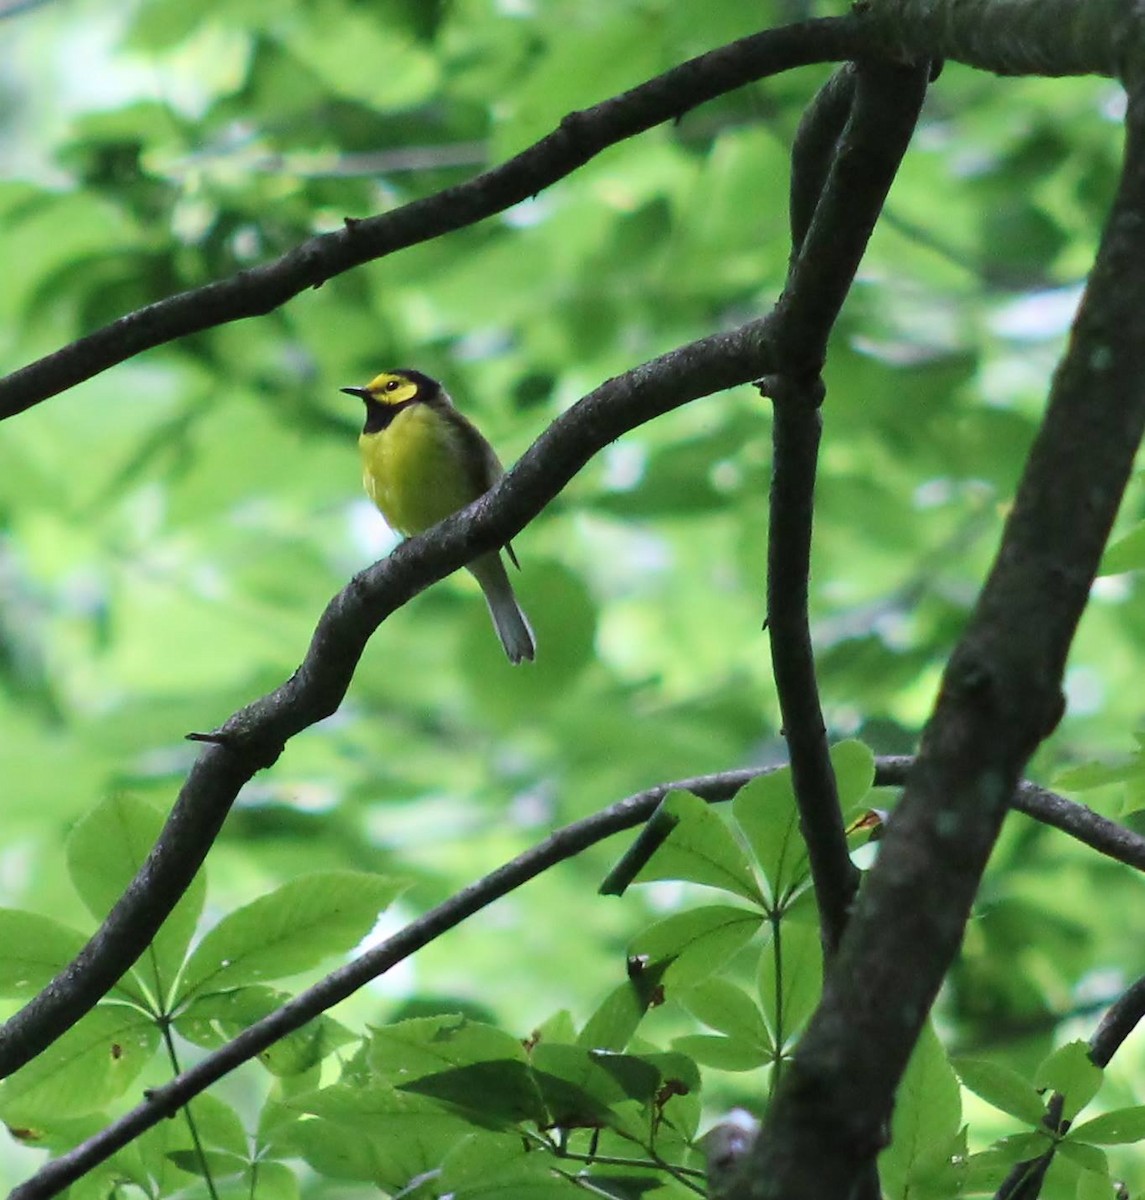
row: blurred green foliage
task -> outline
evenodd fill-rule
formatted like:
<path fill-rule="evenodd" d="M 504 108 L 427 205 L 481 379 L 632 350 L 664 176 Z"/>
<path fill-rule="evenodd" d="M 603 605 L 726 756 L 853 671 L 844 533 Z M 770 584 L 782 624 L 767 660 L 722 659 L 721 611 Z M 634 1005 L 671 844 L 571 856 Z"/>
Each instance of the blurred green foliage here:
<path fill-rule="evenodd" d="M 776 297 L 786 269 L 786 161 L 793 130 L 825 71 L 810 69 L 743 89 L 608 152 L 547 192 L 499 217 L 335 279 L 270 316 L 193 336 L 116 368 L 6 423 L 0 445 L 0 775 L 5 815 L 0 891 L 0 921 L 10 953 L 0 979 L 14 1006 L 90 927 L 67 876 L 97 917 L 139 848 L 89 824 L 112 813 L 166 811 L 196 753 L 182 735 L 210 727 L 291 673 L 329 596 L 393 543 L 358 487 L 357 409 L 337 391 L 393 364 L 436 374 L 510 462 L 556 414 L 601 380 L 673 346 L 760 314 Z M 75 1028 L 88 1047 L 116 1039 L 115 1076 L 40 1136 L 57 1149 L 94 1130 L 92 1112 L 169 1071 L 153 1054 L 175 982 L 204 902 L 200 964 L 243 931 L 239 916 L 301 875 L 370 871 L 412 884 L 375 931 L 383 934 L 565 822 L 655 782 L 784 757 L 763 621 L 770 412 L 749 388 L 701 401 L 615 444 L 521 535 L 519 592 L 538 633 L 539 661 L 516 671 L 504 663 L 476 588 L 460 575 L 421 595 L 378 630 L 341 713 L 301 736 L 245 790 L 210 861 L 210 886 L 167 928 L 146 968 L 160 974 Z M 377 0 L 85 3 L 31 8 L 3 22 L 0 208 L 0 360 L 10 370 L 129 310 L 277 256 L 309 236 L 437 191 L 522 148 L 561 118 L 704 50 L 816 6 L 734 0 Z M 832 740 L 857 736 L 876 752 L 909 752 L 996 543 L 1117 175 L 1121 93 L 1105 81 L 994 80 L 949 64 L 937 85 L 831 345 L 811 594 L 823 695 Z M 663 1091 L 681 1070 L 654 1057 L 671 1040 L 703 1067 L 708 1116 L 737 1101 L 759 1108 L 793 1030 L 815 1000 L 815 972 L 775 977 L 776 959 L 751 941 L 760 927 L 778 945 L 775 844 L 741 819 L 705 835 L 734 856 L 735 906 L 700 891 L 684 857 L 621 900 L 593 895 L 621 851 L 612 843 L 548 873 L 338 1010 L 320 1052 L 345 1045 L 342 1031 L 402 1018 L 547 1033 L 555 1059 L 468 1043 L 449 1069 L 498 1063 L 497 1094 L 525 1087 L 537 1121 L 562 1078 L 628 1149 L 663 1121 L 683 1153 L 700 1117 L 696 1095 Z M 448 1155 L 437 1188 L 475 1195 L 498 1163 L 525 1196 L 551 1194 L 503 1112 L 481 1138 L 472 1132 L 471 1076 L 407 1092 L 378 1077 L 379 1032 L 323 1091 L 313 1043 L 282 1047 L 273 1085 L 253 1067 L 195 1108 L 205 1160 L 181 1123 L 167 1122 L 120 1156 L 125 1176 L 160 1191 L 250 1171 L 251 1146 L 276 1147 L 245 1194 L 295 1196 L 298 1158 L 322 1175 L 398 1188 Z M 1097 1014 L 1145 965 L 1127 871 L 1017 816 L 1008 824 L 935 1023 L 943 1044 L 1028 1082 L 1053 1049 L 1090 1033 Z M 1043 779 L 1066 767 L 1090 803 L 1113 816 L 1140 810 L 1138 728 L 1145 622 L 1138 602 L 1143 491 L 1135 485 L 1069 666 L 1070 714 L 1034 766 Z M 952 1186 L 942 1167 L 964 1144 L 949 1064 L 927 1035 L 912 1065 L 900 1135 L 883 1168 L 891 1192 Z M 653 1007 L 614 1073 L 572 1053 L 585 1023 L 627 1049 L 626 953 L 673 950 L 689 989 Z M 1001 1103 L 1011 1088 L 963 1072 L 971 1151 L 1016 1134 L 973 1168 L 984 1185 L 1030 1148 L 1032 1106 Z M 272 1007 L 277 993 L 240 973 L 182 1028 L 184 1062 Z M 792 962 L 815 961 L 813 913 L 785 891 L 803 879 L 787 858 L 782 926 Z M 1129 1111 L 1140 1099 L 1141 1053 L 1129 1046 L 1105 1074 L 1099 1105 Z M 1100 1164 L 1075 1147 L 1054 1166 L 1046 1195 L 1078 1195 Z M 56 1103 L 46 1092 L 0 1159 L 12 1182 L 38 1162 L 29 1126 Z M 364 931 L 352 922 L 318 946 L 300 942 L 294 972 L 349 948 Z M 1116 1172 L 1143 1188 L 1142 1166 L 1116 1147 L 1129 1119 L 1095 1130 Z M 687 1188 L 660 1173 L 618 1167 L 615 1195 Z M 426 1130 L 401 1161 L 379 1117 Z M 102 1195 L 103 1173 L 74 1193 Z"/>

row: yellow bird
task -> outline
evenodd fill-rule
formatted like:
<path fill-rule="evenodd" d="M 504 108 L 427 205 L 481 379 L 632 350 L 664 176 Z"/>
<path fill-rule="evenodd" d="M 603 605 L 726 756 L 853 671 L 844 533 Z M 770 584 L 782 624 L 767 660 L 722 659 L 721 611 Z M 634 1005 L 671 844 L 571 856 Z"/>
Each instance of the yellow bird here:
<path fill-rule="evenodd" d="M 365 401 L 365 424 L 359 439 L 365 490 L 393 530 L 407 536 L 422 532 L 482 496 L 504 473 L 492 446 L 457 408 L 441 384 L 417 370 L 398 369 L 380 373 L 365 386 L 340 389 Z M 483 591 L 498 636 L 509 660 L 514 664 L 535 658 L 535 640 L 531 627 L 519 605 L 499 552 L 493 551 L 467 565 Z M 505 547 L 514 565 L 518 565 L 511 546 Z"/>

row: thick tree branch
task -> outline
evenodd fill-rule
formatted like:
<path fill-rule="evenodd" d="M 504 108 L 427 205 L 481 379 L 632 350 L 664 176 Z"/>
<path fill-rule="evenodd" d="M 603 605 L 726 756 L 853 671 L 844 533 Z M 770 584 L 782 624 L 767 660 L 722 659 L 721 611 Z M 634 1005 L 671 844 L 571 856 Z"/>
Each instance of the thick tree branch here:
<path fill-rule="evenodd" d="M 1061 717 L 1061 672 L 1145 426 L 1145 148 L 1145 100 L 1139 92 L 1130 96 L 1125 168 L 1065 359 L 1056 375 L 1046 417 L 1032 450 L 996 561 L 963 638 L 954 652 L 915 767 L 826 981 L 823 998 L 787 1073 L 742 1181 L 741 1196 L 790 1199 L 848 1194 L 879 1148 L 899 1080 L 937 990 L 956 952 L 986 861 L 1024 764 Z"/>
<path fill-rule="evenodd" d="M 817 93 L 801 119 L 792 144 L 789 215 L 793 262 L 798 259 L 836 155 L 839 140 L 851 115 L 855 95 L 857 72 L 854 63 L 847 63 L 837 70 Z"/>
<path fill-rule="evenodd" d="M 417 919 L 399 933 L 317 983 L 170 1082 L 149 1092 L 146 1101 L 87 1141 L 47 1164 L 11 1194 L 12 1200 L 43 1200 L 62 1190 L 146 1130 L 159 1123 L 225 1075 L 323 1013 L 436 938 L 551 867 L 616 834 L 646 822 L 669 792 L 686 790 L 714 803 L 729 800 L 751 781 L 782 768 L 777 766 L 740 769 L 664 783 L 626 798 L 600 812 L 561 828 L 537 845 Z M 1059 825 L 1060 809 L 1072 803 L 1025 782 L 1018 791 L 1030 794 L 1029 813 L 1039 819 L 1046 800 L 1054 801 L 1044 809 L 1050 824 Z M 1125 998 L 1109 1012 L 1095 1038 L 1111 1044 L 1129 1033 L 1128 1005 Z M 897 756 L 876 760 L 876 787 L 901 785 L 914 760 Z M 1126 838 L 1113 842 L 1114 856 L 1145 871 L 1145 840 L 1125 830 Z M 1084 808 L 1073 825 L 1082 829 L 1096 821 L 1099 832 L 1081 840 L 1103 850 L 1102 819 Z M 1145 988 L 1139 987 L 1128 995 L 1137 995 L 1139 1010 Z M 1131 856 L 1123 857 L 1127 843 L 1136 841 Z"/>
<path fill-rule="evenodd" d="M 1003 75 L 1028 74 L 1051 76 L 1096 74 L 1125 78 L 1137 71 L 1143 45 L 1143 21 L 1140 6 L 1131 0 L 974 0 L 869 0 L 865 11 L 890 55 L 917 57 L 921 44 L 932 57 L 949 58 Z"/>
<path fill-rule="evenodd" d="M 692 59 L 629 91 L 585 110 L 568 114 L 554 132 L 505 163 L 465 183 L 369 219 L 347 221 L 344 230 L 314 237 L 275 261 L 223 280 L 170 297 L 127 315 L 0 380 L 0 420 L 9 417 L 143 351 L 228 322 L 266 314 L 302 292 L 356 266 L 475 223 L 526 200 L 583 165 L 606 148 L 683 114 L 718 96 L 752 82 L 803 65 L 849 59 L 865 51 L 863 23 L 852 17 L 805 22 L 756 34 Z"/>

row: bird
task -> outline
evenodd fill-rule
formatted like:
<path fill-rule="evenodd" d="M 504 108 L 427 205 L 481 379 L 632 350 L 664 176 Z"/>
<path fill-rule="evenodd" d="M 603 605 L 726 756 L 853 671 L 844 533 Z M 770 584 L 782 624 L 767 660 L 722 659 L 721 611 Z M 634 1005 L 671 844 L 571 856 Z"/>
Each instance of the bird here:
<path fill-rule="evenodd" d="M 393 530 L 407 537 L 424 531 L 483 495 L 504 473 L 495 451 L 473 423 L 458 410 L 442 384 L 418 370 L 403 368 L 383 371 L 361 387 L 343 387 L 339 390 L 365 402 L 365 422 L 359 439 L 365 491 Z M 510 663 L 535 660 L 536 644 L 532 629 L 518 602 L 499 551 L 494 550 L 466 565 L 482 589 L 496 631 Z M 510 544 L 504 547 L 514 565 L 520 567 Z"/>

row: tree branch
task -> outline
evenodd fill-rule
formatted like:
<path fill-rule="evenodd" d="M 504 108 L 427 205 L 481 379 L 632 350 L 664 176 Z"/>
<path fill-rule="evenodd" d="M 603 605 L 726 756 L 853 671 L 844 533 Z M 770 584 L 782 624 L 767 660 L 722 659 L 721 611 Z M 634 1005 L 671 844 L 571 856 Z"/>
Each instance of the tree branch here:
<path fill-rule="evenodd" d="M 44 1166 L 12 1193 L 10 1200 L 41 1200 L 53 1196 L 236 1068 L 324 1012 L 485 907 L 556 864 L 609 837 L 646 822 L 669 792 L 687 790 L 713 803 L 727 801 L 753 780 L 783 768 L 775 766 L 740 769 L 659 784 L 554 832 L 547 839 L 442 903 L 378 946 L 325 978 L 165 1085 L 149 1091 L 147 1100 L 82 1144 Z M 915 760 L 896 756 L 876 760 L 875 787 L 900 785 Z M 1145 840 L 1125 830 L 1125 838 L 1116 840 L 1113 856 L 1145 871 Z M 1056 802 L 1046 808 L 1050 824 L 1057 824 L 1061 808 L 1078 807 L 1031 784 L 1021 784 L 1033 797 L 1028 811 L 1037 818 L 1046 798 Z M 1094 1039 L 1112 1040 L 1117 1034 L 1103 1034 L 1107 1026 L 1126 1037 L 1128 1016 L 1113 1017 L 1119 1006 L 1113 1006 Z M 1085 808 L 1074 823 L 1078 828 L 1105 821 Z M 1082 839 L 1101 850 L 1102 833 Z M 1130 857 L 1123 857 L 1127 843 L 1136 843 Z M 1134 991 L 1145 1004 L 1145 986 Z"/>
<path fill-rule="evenodd" d="M 825 984 L 823 998 L 784 1080 L 742 1180 L 742 1194 L 753 1199 L 846 1196 L 880 1147 L 897 1085 L 937 990 L 958 949 L 983 869 L 1025 762 L 1060 719 L 1063 667 L 1145 425 L 1145 99 L 1130 95 L 1126 159 L 1121 182 L 1065 358 L 1055 377 L 1047 415 L 1034 445 L 988 581 L 951 661 L 917 761 Z"/>
<path fill-rule="evenodd" d="M 1104 855 L 1141 871 L 1145 871 L 1145 839 L 1131 830 L 1097 813 L 1085 806 L 1069 800 L 1030 781 L 1021 781 L 1009 802 L 1012 808 L 1044 824 L 1056 828 Z M 913 756 L 881 756 L 876 761 L 876 786 L 904 786 L 916 760 Z"/>
<path fill-rule="evenodd" d="M 773 454 L 768 561 L 768 626 L 774 672 L 800 816 L 818 902 L 824 950 L 832 954 L 844 930 L 860 875 L 849 856 L 818 691 L 808 611 L 811 539 L 823 388 L 819 375 L 829 337 L 914 128 L 925 93 L 929 65 L 911 67 L 868 65 L 834 75 L 801 127 L 792 176 L 793 266 L 776 311 L 786 316 L 792 336 L 783 339 L 784 364 L 778 377 L 760 383 L 774 401 Z M 850 115 L 840 132 L 842 103 L 853 98 Z M 835 153 L 825 174 L 822 162 L 829 142 Z M 800 231 L 811 203 L 815 206 L 805 238 Z"/>
<path fill-rule="evenodd" d="M 505 163 L 466 182 L 371 219 L 347 220 L 345 229 L 311 238 L 275 261 L 159 301 L 127 315 L 0 380 L 0 421 L 148 349 L 224 323 L 267 314 L 302 292 L 356 266 L 475 223 L 536 195 L 609 147 L 667 121 L 675 120 L 702 103 L 749 83 L 802 65 L 839 61 L 862 53 L 866 47 L 862 22 L 852 16 L 809 21 L 758 33 L 694 58 L 637 87 L 586 110 L 569 113 L 554 132 Z"/>
<path fill-rule="evenodd" d="M 934 57 L 949 58 L 999 74 L 1057 76 L 1097 74 L 1121 78 L 1132 72 L 1142 49 L 1141 7 L 1125 0 L 951 0 L 871 0 L 865 9 L 885 52 L 892 56 L 917 57 L 921 45 Z"/>

